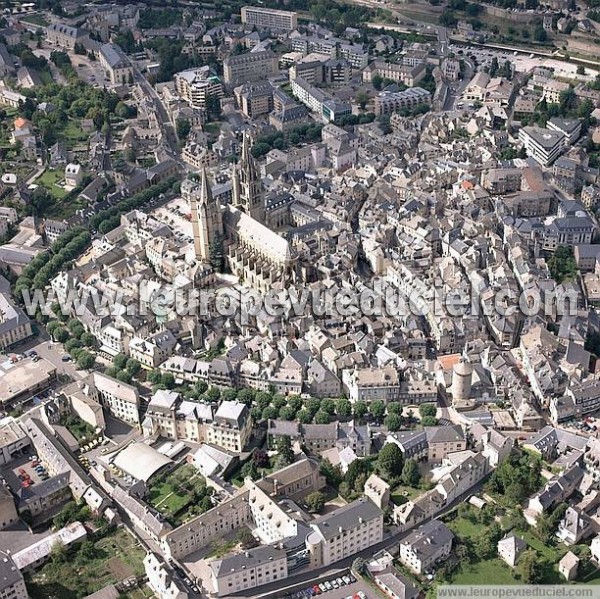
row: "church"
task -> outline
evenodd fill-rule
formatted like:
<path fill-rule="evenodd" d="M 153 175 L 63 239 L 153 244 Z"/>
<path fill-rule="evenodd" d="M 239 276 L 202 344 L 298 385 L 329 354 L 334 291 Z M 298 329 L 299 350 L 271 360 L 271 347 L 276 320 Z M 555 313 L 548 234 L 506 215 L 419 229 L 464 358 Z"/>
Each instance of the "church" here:
<path fill-rule="evenodd" d="M 215 268 L 222 255 L 230 270 L 243 283 L 263 293 L 277 285 L 284 286 L 297 281 L 295 253 L 288 240 L 269 228 L 266 218 L 265 200 L 258 166 L 252 155 L 248 136 L 244 135 L 240 162 L 232 168 L 232 203 L 225 206 L 214 200 L 206 169 L 202 170 L 200 184 L 188 179 L 182 183 L 182 196 L 190 202 L 196 260 L 200 262 L 209 263 Z"/>

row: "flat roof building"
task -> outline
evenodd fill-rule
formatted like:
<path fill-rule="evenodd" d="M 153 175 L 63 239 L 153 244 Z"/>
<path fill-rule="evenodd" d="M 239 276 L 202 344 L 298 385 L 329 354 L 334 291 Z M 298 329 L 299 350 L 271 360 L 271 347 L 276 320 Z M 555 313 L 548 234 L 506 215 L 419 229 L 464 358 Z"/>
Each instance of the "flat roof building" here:
<path fill-rule="evenodd" d="M 241 19 L 244 24 L 261 28 L 285 31 L 294 31 L 297 27 L 297 13 L 295 12 L 249 6 L 245 6 L 241 8 Z"/>

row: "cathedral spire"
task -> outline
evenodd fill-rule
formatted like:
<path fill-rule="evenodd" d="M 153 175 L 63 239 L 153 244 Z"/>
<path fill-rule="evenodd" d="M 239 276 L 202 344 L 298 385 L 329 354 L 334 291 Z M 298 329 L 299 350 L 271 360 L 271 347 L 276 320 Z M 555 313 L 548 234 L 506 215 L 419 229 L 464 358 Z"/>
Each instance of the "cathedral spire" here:
<path fill-rule="evenodd" d="M 212 191 L 211 187 L 208 182 L 207 172 L 205 166 L 202 169 L 200 188 L 200 203 L 212 203 L 213 199 Z"/>
<path fill-rule="evenodd" d="M 243 136 L 240 162 L 238 167 L 234 169 L 232 185 L 233 187 L 233 204 L 259 222 L 264 224 L 265 220 L 265 213 L 264 200 L 262 190 L 262 183 L 257 163 L 251 153 L 250 136 L 244 131 Z"/>
<path fill-rule="evenodd" d="M 201 183 L 195 190 L 191 198 L 191 204 L 192 224 L 194 236 L 194 243 L 196 259 L 203 262 L 210 262 L 211 258 L 211 246 L 220 241 L 223 234 L 223 229 L 221 209 L 219 203 L 214 200 L 206 169 L 202 168 Z"/>

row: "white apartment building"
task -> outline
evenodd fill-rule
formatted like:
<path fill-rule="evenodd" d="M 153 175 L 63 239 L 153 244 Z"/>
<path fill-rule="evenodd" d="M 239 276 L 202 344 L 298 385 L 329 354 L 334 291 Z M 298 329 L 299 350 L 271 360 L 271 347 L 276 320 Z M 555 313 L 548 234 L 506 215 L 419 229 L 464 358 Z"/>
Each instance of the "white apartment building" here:
<path fill-rule="evenodd" d="M 13 455 L 25 447 L 30 445 L 29 439 L 17 422 L 12 420 L 10 420 L 0 428 L 0 466 L 7 464 L 13 460 Z"/>
<path fill-rule="evenodd" d="M 431 571 L 435 565 L 449 557 L 454 536 L 450 530 L 441 522 L 437 520 L 433 520 L 420 527 L 403 540 L 400 545 L 400 561 L 412 571 L 417 574 L 422 574 Z"/>
<path fill-rule="evenodd" d="M 391 401 L 395 401 L 399 398 L 400 384 L 397 370 L 392 366 L 380 368 L 373 368 L 349 370 L 344 370 L 342 374 L 342 381 L 351 402 L 363 401 L 368 402 L 375 400 Z"/>
<path fill-rule="evenodd" d="M 155 553 L 149 552 L 143 560 L 145 571 L 148 578 L 148 584 L 156 595 L 158 599 L 185 599 L 189 596 L 186 590 L 178 579 L 174 577 L 162 559 Z"/>
<path fill-rule="evenodd" d="M 186 70 L 175 74 L 174 79 L 177 92 L 182 99 L 193 109 L 203 110 L 206 109 L 208 99 L 212 97 L 221 99 L 223 96 L 223 88 L 220 78 L 207 66 L 203 66 L 199 68 Z"/>
<path fill-rule="evenodd" d="M 177 344 L 177 340 L 169 330 L 164 330 L 145 339 L 138 337 L 133 337 L 129 343 L 129 353 L 130 357 L 138 361 L 142 367 L 149 369 L 156 368 L 172 355 L 173 350 Z"/>
<path fill-rule="evenodd" d="M 33 334 L 30 320 L 23 310 L 16 305 L 12 300 L 10 296 L 10 284 L 2 277 L 0 277 L 0 349 L 6 348 L 20 341 L 29 337 Z"/>
<path fill-rule="evenodd" d="M 115 44 L 108 43 L 101 46 L 99 59 L 100 64 L 113 85 L 125 85 L 133 83 L 133 67 L 129 59 L 124 53 L 119 46 Z"/>
<path fill-rule="evenodd" d="M 311 567 L 318 568 L 332 564 L 353 555 L 378 543 L 383 540 L 383 513 L 379 507 L 366 497 L 361 497 L 353 502 L 311 522 L 312 532 L 307 536 L 306 544 L 311 560 Z"/>
<path fill-rule="evenodd" d="M 278 61 L 276 55 L 270 50 L 261 50 L 226 58 L 223 62 L 224 74 L 224 80 L 226 84 L 234 85 L 254 81 L 264 80 L 276 74 L 278 69 Z"/>
<path fill-rule="evenodd" d="M 245 404 L 235 401 L 223 401 L 217 410 L 215 414 L 213 423 L 207 429 L 206 437 L 208 442 L 237 453 L 241 452 L 247 444 L 251 436 L 252 430 L 252 423 L 248 409 Z"/>
<path fill-rule="evenodd" d="M 0 550 L 0 599 L 29 599 L 23 576 L 16 566 L 10 553 Z"/>
<path fill-rule="evenodd" d="M 241 8 L 241 19 L 242 23 L 259 28 L 262 28 L 285 31 L 294 31 L 297 27 L 297 13 L 295 12 L 257 7 L 253 6 L 245 6 Z"/>
<path fill-rule="evenodd" d="M 210 443 L 237 453 L 242 452 L 251 437 L 252 425 L 248 408 L 244 404 L 233 401 L 224 401 L 215 411 L 213 405 L 184 400 L 178 392 L 158 389 L 150 401 L 142 427 L 146 435 L 158 434 L 171 440 L 185 440 L 200 443 Z"/>
<path fill-rule="evenodd" d="M 528 155 L 535 159 L 541 166 L 550 166 L 564 150 L 566 137 L 563 133 L 549 129 L 537 127 L 523 127 L 518 134 L 519 140 L 523 143 Z"/>
<path fill-rule="evenodd" d="M 99 395 L 100 401 L 110 412 L 114 417 L 134 425 L 139 425 L 140 421 L 139 416 L 139 394 L 137 388 L 101 373 L 95 371 L 94 376 L 94 383 Z"/>
<path fill-rule="evenodd" d="M 287 558 L 285 550 L 270 546 L 263 546 L 238 554 L 230 555 L 221 559 L 210 562 L 210 567 L 214 592 L 220 597 L 229 596 L 234 593 L 284 579 L 288 577 Z"/>

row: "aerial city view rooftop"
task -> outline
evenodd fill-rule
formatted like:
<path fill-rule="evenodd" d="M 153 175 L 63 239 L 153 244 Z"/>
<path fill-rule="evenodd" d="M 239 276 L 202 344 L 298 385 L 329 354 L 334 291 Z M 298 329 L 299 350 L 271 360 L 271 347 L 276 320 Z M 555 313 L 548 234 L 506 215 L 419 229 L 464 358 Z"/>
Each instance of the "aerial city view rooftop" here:
<path fill-rule="evenodd" d="M 0 599 L 400 599 L 463 597 L 535 597 L 550 585 L 563 597 L 600 597 L 600 0 L 259 0 L 252 6 L 233 0 L 149 0 L 137 3 L 68 0 L 4 1 L 0 18 Z M 477 594 L 485 587 L 512 590 L 500 595 Z"/>

